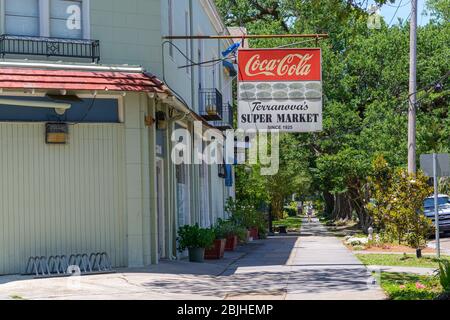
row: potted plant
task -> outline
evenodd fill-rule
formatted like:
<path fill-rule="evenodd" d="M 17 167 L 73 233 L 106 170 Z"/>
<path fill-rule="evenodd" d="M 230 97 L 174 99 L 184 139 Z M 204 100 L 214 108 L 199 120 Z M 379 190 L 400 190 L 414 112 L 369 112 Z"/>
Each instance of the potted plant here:
<path fill-rule="evenodd" d="M 212 247 L 215 235 L 213 230 L 208 228 L 200 228 L 198 224 L 194 225 L 186 225 L 179 228 L 178 233 L 178 251 L 183 252 L 187 247 L 189 255 L 189 261 L 194 262 L 203 262 L 205 254 L 205 248 Z"/>
<path fill-rule="evenodd" d="M 205 253 L 205 259 L 218 259 L 223 258 L 225 249 L 227 234 L 228 236 L 228 231 L 226 221 L 219 219 L 215 227 L 213 228 L 215 236 L 215 239 L 212 247 L 208 248 L 206 248 Z"/>
<path fill-rule="evenodd" d="M 234 250 L 239 242 L 244 243 L 248 242 L 248 230 L 244 227 L 239 225 L 233 224 L 235 223 L 230 222 L 231 226 L 231 230 L 228 237 L 227 236 L 227 241 L 226 248 L 228 248 L 228 250 Z"/>

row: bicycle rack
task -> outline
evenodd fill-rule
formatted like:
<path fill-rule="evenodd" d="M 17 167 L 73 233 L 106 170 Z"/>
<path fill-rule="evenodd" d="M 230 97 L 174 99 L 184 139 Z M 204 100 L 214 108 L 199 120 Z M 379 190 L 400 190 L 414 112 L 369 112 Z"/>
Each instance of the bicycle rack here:
<path fill-rule="evenodd" d="M 71 275 L 69 266 L 77 266 L 82 274 L 106 273 L 113 272 L 110 258 L 106 252 L 96 252 L 91 254 L 83 253 L 71 254 L 68 259 L 66 255 L 56 255 L 48 257 L 44 256 L 33 256 L 29 258 L 27 264 L 24 275 L 34 275 L 38 277 L 65 276 Z"/>
<path fill-rule="evenodd" d="M 27 264 L 25 273 L 28 274 L 34 274 L 37 276 L 43 276 L 50 275 L 50 269 L 49 267 L 47 258 L 44 256 L 35 256 L 29 258 Z"/>
<path fill-rule="evenodd" d="M 48 262 L 50 273 L 65 274 L 67 271 L 69 266 L 67 258 L 65 255 L 61 256 L 57 255 L 55 256 L 51 256 L 48 258 Z"/>
<path fill-rule="evenodd" d="M 112 265 L 110 261 L 109 257 L 106 252 L 103 252 L 99 253 L 92 253 L 89 258 L 91 265 L 93 270 L 99 272 L 111 271 L 112 269 Z"/>

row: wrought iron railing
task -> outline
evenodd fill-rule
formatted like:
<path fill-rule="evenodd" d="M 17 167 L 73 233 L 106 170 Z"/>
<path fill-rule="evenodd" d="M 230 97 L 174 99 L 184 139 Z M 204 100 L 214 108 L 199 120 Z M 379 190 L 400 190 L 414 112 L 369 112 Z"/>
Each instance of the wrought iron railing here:
<path fill-rule="evenodd" d="M 94 62 L 98 62 L 100 59 L 100 49 L 99 40 L 87 40 L 69 39 L 23 36 L 0 35 L 0 55 L 3 59 L 7 55 L 31 55 L 53 57 L 89 58 Z"/>
<path fill-rule="evenodd" d="M 223 105 L 222 112 L 222 119 L 219 121 L 214 121 L 210 122 L 213 126 L 217 128 L 222 130 L 231 129 L 233 128 L 233 107 L 228 103 L 227 103 Z"/>
<path fill-rule="evenodd" d="M 222 107 L 223 101 L 222 94 L 218 90 L 213 88 L 214 89 L 200 89 L 199 94 L 199 113 L 205 120 L 209 121 L 222 120 Z"/>

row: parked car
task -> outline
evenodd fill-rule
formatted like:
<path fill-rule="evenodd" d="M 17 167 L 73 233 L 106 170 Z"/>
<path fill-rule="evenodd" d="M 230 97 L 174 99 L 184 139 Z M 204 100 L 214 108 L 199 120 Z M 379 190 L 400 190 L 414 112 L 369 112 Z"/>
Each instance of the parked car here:
<path fill-rule="evenodd" d="M 438 197 L 438 201 L 439 223 L 439 228 L 440 232 L 450 232 L 450 196 L 441 194 Z M 424 200 L 424 214 L 434 222 L 435 220 L 434 195 L 429 197 Z"/>

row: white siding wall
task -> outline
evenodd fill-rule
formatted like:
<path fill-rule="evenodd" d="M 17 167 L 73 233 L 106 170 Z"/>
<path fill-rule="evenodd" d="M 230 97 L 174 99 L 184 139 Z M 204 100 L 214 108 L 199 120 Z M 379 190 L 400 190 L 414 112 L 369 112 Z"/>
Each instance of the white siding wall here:
<path fill-rule="evenodd" d="M 0 274 L 22 272 L 29 256 L 40 255 L 70 254 L 75 253 L 105 251 L 110 255 L 114 266 L 126 266 L 126 219 L 124 211 L 124 127 L 120 124 L 87 124 L 70 126 L 70 140 L 68 145 L 46 145 L 44 141 L 44 123 L 0 123 Z"/>

